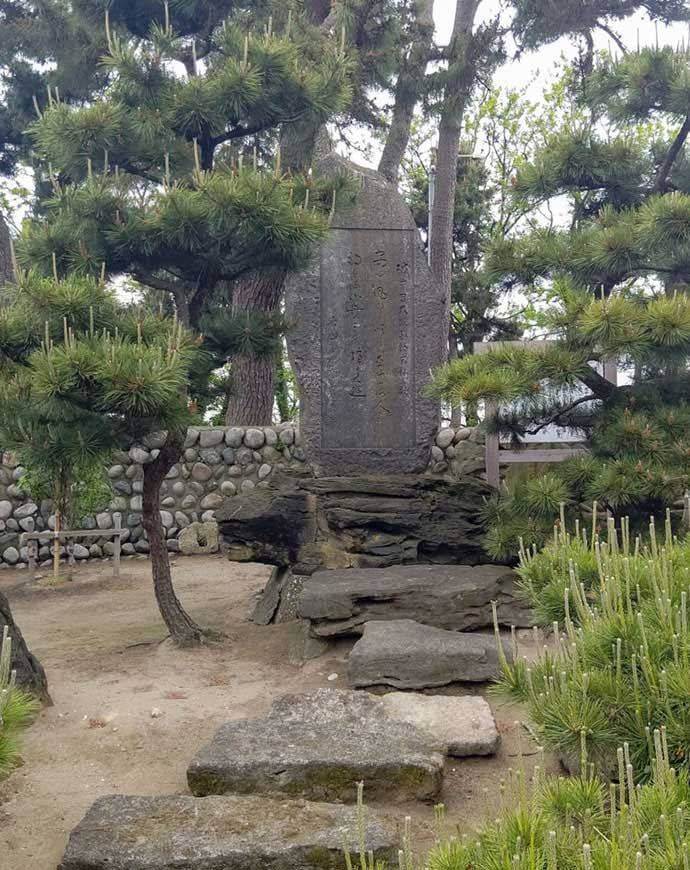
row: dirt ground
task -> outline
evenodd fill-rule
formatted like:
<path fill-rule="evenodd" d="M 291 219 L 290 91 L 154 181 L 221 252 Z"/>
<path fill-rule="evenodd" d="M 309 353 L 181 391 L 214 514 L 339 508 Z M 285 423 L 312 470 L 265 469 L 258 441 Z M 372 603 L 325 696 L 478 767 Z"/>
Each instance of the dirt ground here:
<path fill-rule="evenodd" d="M 124 561 L 122 577 L 114 580 L 109 564 L 79 566 L 73 581 L 54 588 L 41 581 L 28 583 L 25 572 L 0 572 L 0 589 L 6 593 L 28 643 L 46 668 L 54 705 L 43 710 L 25 737 L 22 766 L 0 785 L 0 870 L 56 870 L 70 832 L 96 797 L 107 794 L 155 794 L 186 792 L 185 769 L 192 756 L 224 720 L 262 716 L 278 695 L 323 686 L 345 687 L 347 644 L 300 668 L 287 663 L 288 626 L 257 627 L 246 619 L 253 598 L 267 580 L 268 568 L 260 565 L 232 565 L 219 556 L 177 559 L 174 578 L 181 600 L 199 623 L 225 633 L 224 643 L 192 651 L 176 650 L 166 639 L 153 596 L 148 563 L 144 560 Z M 516 722 L 521 711 L 492 701 L 503 740 L 497 758 L 454 761 L 448 764 L 443 795 L 450 824 L 467 831 L 496 813 L 499 785 L 523 748 L 527 769 L 538 759 L 530 739 Z M 433 807 L 417 806 L 376 807 L 400 826 L 409 814 L 421 843 L 433 836 Z"/>

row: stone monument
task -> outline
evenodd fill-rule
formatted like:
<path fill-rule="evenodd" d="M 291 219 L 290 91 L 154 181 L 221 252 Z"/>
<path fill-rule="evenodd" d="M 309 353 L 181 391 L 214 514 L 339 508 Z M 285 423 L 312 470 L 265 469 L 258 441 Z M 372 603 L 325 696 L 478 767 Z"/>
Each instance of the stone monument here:
<path fill-rule="evenodd" d="M 411 212 L 397 190 L 378 174 L 330 153 L 317 159 L 317 173 L 326 177 L 349 174 L 358 189 L 353 201 L 336 208 L 330 234 L 311 270 L 290 279 L 286 292 L 287 319 L 292 325 L 288 335 L 288 348 L 300 389 L 301 407 L 300 426 L 307 454 L 318 475 L 422 473 L 428 465 L 430 447 L 439 426 L 439 404 L 423 395 L 432 369 L 445 362 L 447 338 L 444 334 L 444 306 L 442 296 L 432 279 Z"/>

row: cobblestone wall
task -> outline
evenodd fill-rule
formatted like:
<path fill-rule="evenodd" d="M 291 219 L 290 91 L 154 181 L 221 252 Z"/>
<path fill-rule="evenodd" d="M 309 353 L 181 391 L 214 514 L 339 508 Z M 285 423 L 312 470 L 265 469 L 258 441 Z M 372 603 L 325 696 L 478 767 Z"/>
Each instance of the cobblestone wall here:
<path fill-rule="evenodd" d="M 179 531 L 193 523 L 213 520 L 215 511 L 226 498 L 259 487 L 266 487 L 276 469 L 305 472 L 307 465 L 298 430 L 292 423 L 268 428 L 197 428 L 189 429 L 181 462 L 172 468 L 162 486 L 161 517 L 167 533 L 169 550 L 177 552 Z M 147 554 L 149 547 L 141 522 L 143 478 L 143 465 L 155 458 L 160 441 L 153 436 L 143 444 L 133 446 L 128 453 L 116 453 L 108 473 L 113 489 L 112 501 L 101 512 L 83 518 L 81 528 L 93 531 L 93 536 L 74 544 L 74 555 L 77 560 L 108 557 L 113 551 L 112 540 L 98 534 L 114 526 L 113 514 L 120 512 L 124 529 L 122 555 Z M 4 453 L 0 465 L 0 568 L 20 567 L 27 562 L 27 552 L 20 542 L 21 533 L 55 528 L 49 501 L 37 505 L 21 487 L 22 470 L 10 454 Z M 475 429 L 445 429 L 440 431 L 431 449 L 429 470 L 435 473 L 482 474 L 484 467 L 483 447 Z M 39 550 L 39 561 L 47 563 L 51 556 L 47 541 Z"/>

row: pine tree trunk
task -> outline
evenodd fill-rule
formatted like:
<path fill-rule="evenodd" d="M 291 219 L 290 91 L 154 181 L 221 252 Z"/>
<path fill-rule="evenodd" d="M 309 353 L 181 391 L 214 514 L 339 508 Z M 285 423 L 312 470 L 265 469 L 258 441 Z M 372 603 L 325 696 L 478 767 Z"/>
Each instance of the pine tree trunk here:
<path fill-rule="evenodd" d="M 183 440 L 181 434 L 171 434 L 156 459 L 144 466 L 142 523 L 147 533 L 149 544 L 154 590 L 160 612 L 172 639 L 179 646 L 187 647 L 201 644 L 204 640 L 204 632 L 191 618 L 183 608 L 173 589 L 170 561 L 166 543 L 166 537 L 160 514 L 160 491 L 163 480 L 181 456 Z"/>
<path fill-rule="evenodd" d="M 238 355 L 231 358 L 231 389 L 226 415 L 226 425 L 231 426 L 270 426 L 273 418 L 275 374 L 275 359 L 271 356 Z"/>
<path fill-rule="evenodd" d="M 9 230 L 1 212 L 0 214 L 0 286 L 14 281 L 14 273 L 11 252 L 10 235 Z"/>
<path fill-rule="evenodd" d="M 275 377 L 275 359 L 273 354 L 261 355 L 238 354 L 231 357 L 230 392 L 226 417 L 227 426 L 271 426 L 273 416 Z M 274 314 L 278 309 L 285 279 L 285 271 L 254 272 L 237 283 L 233 289 L 232 310 L 234 315 L 256 311 Z"/>
<path fill-rule="evenodd" d="M 21 688 L 47 703 L 51 703 L 45 671 L 39 662 L 29 650 L 20 630 L 13 618 L 8 599 L 0 592 L 0 639 L 4 629 L 7 625 L 12 646 L 11 668 L 17 672 L 17 683 Z"/>
<path fill-rule="evenodd" d="M 457 0 L 454 28 L 450 46 L 449 74 L 440 121 L 436 174 L 436 193 L 433 211 L 433 228 L 431 242 L 431 267 L 444 296 L 448 331 L 450 315 L 453 257 L 453 234 L 459 153 L 464 112 L 474 83 L 474 65 L 471 58 L 472 53 L 468 50 L 479 0 Z"/>
<path fill-rule="evenodd" d="M 410 131 L 415 109 L 420 96 L 428 62 L 434 31 L 433 0 L 416 0 L 412 30 L 412 39 L 408 55 L 402 59 L 395 91 L 395 101 L 391 123 L 379 166 L 379 172 L 393 183 L 397 183 L 400 166 L 409 142 Z"/>

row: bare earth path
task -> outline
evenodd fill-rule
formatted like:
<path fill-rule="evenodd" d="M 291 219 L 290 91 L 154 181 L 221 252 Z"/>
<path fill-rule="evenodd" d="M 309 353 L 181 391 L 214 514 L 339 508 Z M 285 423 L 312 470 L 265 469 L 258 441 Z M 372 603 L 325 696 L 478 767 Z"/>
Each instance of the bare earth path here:
<path fill-rule="evenodd" d="M 0 785 L 0 870 L 56 870 L 70 831 L 96 796 L 112 793 L 153 794 L 185 792 L 185 767 L 198 747 L 227 719 L 264 715 L 273 699 L 284 693 L 322 686 L 344 687 L 346 645 L 300 669 L 287 663 L 288 626 L 257 627 L 246 620 L 251 601 L 269 574 L 264 565 L 232 565 L 219 556 L 177 559 L 175 585 L 184 603 L 199 623 L 224 632 L 228 638 L 219 645 L 192 651 L 179 651 L 164 640 L 165 632 L 157 614 L 147 561 L 125 561 L 121 579 L 112 580 L 108 564 L 80 566 L 73 582 L 55 588 L 27 583 L 25 572 L 1 572 L 0 588 L 7 594 L 25 637 L 46 668 L 54 706 L 43 711 L 27 734 L 23 753 L 24 765 Z M 465 831 L 497 811 L 499 782 L 517 762 L 516 711 L 502 706 L 495 709 L 504 740 L 498 758 L 454 763 L 447 770 L 444 798 L 450 819 Z M 410 813 L 423 841 L 432 834 L 433 809 L 416 805 L 390 810 L 398 824 Z M 531 749 L 528 739 L 522 739 L 526 752 Z"/>

